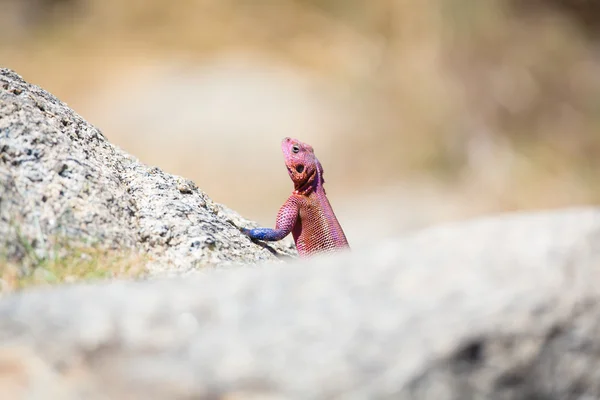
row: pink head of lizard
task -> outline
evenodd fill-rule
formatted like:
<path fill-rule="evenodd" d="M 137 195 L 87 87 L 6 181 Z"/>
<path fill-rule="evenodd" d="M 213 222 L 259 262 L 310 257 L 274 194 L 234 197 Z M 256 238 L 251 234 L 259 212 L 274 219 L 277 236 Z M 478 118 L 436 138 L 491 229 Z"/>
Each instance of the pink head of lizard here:
<path fill-rule="evenodd" d="M 294 184 L 295 192 L 299 194 L 308 194 L 315 189 L 317 185 L 324 183 L 322 167 L 315 155 L 312 146 L 301 142 L 296 139 L 286 137 L 282 142 L 282 150 L 289 175 Z"/>

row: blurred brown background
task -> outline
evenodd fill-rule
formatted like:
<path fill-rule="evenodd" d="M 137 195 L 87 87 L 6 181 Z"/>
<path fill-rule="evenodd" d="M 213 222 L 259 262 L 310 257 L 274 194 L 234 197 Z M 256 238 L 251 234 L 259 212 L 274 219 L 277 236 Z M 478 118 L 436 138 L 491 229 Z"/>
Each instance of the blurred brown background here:
<path fill-rule="evenodd" d="M 285 135 L 311 143 L 324 166 L 327 191 L 352 244 L 374 241 L 373 232 L 389 235 L 443 221 L 508 210 L 546 208 L 596 203 L 600 198 L 600 2 L 580 0 L 378 0 L 0 0 L 0 65 L 14 69 L 26 79 L 52 92 L 100 129 L 113 142 L 144 161 L 193 180 L 214 199 L 267 226 L 273 225 L 276 211 L 293 189 L 284 167 L 279 145 Z"/>

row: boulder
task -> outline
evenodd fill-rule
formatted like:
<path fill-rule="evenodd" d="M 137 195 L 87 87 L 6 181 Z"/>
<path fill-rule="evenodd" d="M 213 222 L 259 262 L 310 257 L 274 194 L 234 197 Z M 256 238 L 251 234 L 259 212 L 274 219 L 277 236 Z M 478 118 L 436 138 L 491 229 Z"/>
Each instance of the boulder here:
<path fill-rule="evenodd" d="M 437 227 L 403 239 L 389 239 L 372 248 L 294 262 L 282 267 L 267 265 L 263 268 L 205 269 L 198 276 L 52 288 L 14 294 L 0 301 L 0 398 L 139 399 L 322 399 L 333 398 L 356 399 L 591 399 L 600 397 L 600 290 L 600 210 L 591 208 L 529 214 L 514 214 Z"/>
<path fill-rule="evenodd" d="M 233 263 L 254 263 L 295 255 L 292 240 L 268 246 L 255 245 L 238 231 L 237 226 L 253 225 L 228 208 L 214 202 L 191 181 L 165 173 L 158 168 L 145 165 L 108 142 L 101 132 L 48 92 L 27 82 L 9 69 L 0 69 L 0 251 L 10 259 L 21 260 L 28 251 L 33 251 L 40 258 L 46 257 L 57 241 L 132 250 L 150 256 L 149 271 L 156 274 L 181 274 L 199 267 L 225 265 Z M 211 150 L 199 148 L 198 157 Z"/>

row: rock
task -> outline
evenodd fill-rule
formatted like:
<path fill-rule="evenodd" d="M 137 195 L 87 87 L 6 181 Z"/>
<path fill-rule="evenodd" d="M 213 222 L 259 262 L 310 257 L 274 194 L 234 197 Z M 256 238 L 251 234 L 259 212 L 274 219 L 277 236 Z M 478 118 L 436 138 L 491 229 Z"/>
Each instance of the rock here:
<path fill-rule="evenodd" d="M 13 388 L 3 399 L 28 394 L 34 399 L 46 398 L 39 388 L 46 387 L 71 399 L 184 399 L 195 398 L 260 399 L 390 398 L 399 399 L 588 399 L 600 397 L 600 351 L 600 209 L 575 209 L 544 213 L 508 215 L 435 228 L 404 239 L 389 240 L 373 248 L 292 263 L 283 268 L 204 269 L 200 276 L 95 285 L 80 285 L 19 293 L 0 301 L 0 390 Z"/>
<path fill-rule="evenodd" d="M 291 240 L 268 247 L 255 245 L 239 232 L 236 226 L 254 225 L 227 208 L 215 203 L 192 182 L 145 165 L 109 143 L 102 133 L 53 96 L 38 87 L 28 84 L 12 71 L 0 68 L 0 251 L 13 259 L 22 259 L 27 251 L 33 251 L 40 257 L 46 256 L 56 237 L 67 238 L 70 243 L 82 243 L 130 249 L 149 254 L 154 261 L 148 266 L 153 273 L 180 274 L 201 266 L 234 263 L 253 263 L 295 254 Z"/>

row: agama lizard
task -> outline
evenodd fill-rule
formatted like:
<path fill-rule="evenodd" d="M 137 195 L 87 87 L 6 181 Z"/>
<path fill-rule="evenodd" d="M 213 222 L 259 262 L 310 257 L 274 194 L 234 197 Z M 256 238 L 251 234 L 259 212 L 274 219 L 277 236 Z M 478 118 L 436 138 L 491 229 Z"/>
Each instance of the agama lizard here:
<path fill-rule="evenodd" d="M 349 247 L 348 242 L 328 200 L 324 189 L 323 168 L 315 156 L 313 148 L 309 145 L 292 138 L 285 138 L 282 142 L 282 150 L 289 175 L 294 184 L 294 191 L 278 212 L 275 229 L 265 228 L 247 229 L 242 227 L 241 231 L 253 239 L 268 241 L 277 241 L 292 233 L 299 255 L 305 257 L 318 253 L 335 251 Z"/>

